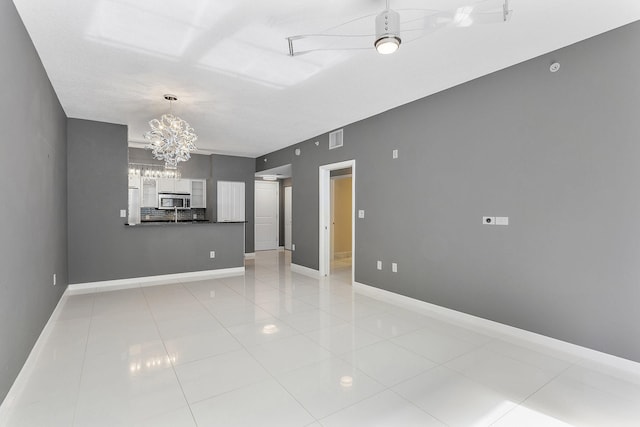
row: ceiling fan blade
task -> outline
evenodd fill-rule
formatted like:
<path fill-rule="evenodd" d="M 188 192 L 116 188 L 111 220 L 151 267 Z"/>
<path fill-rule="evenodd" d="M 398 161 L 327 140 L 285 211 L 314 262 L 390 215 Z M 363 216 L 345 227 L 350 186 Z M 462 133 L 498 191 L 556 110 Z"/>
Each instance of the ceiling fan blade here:
<path fill-rule="evenodd" d="M 311 49 L 300 51 L 295 51 L 292 56 L 296 57 L 306 55 L 310 53 L 323 52 L 323 51 L 327 52 L 334 51 L 346 51 L 367 50 L 371 50 L 375 48 L 372 46 L 370 47 L 349 47 L 323 48 Z"/>
<path fill-rule="evenodd" d="M 287 37 L 289 48 L 289 56 L 297 56 L 301 54 L 306 54 L 311 52 L 335 50 L 360 50 L 374 47 L 372 41 L 374 34 L 305 34 Z"/>

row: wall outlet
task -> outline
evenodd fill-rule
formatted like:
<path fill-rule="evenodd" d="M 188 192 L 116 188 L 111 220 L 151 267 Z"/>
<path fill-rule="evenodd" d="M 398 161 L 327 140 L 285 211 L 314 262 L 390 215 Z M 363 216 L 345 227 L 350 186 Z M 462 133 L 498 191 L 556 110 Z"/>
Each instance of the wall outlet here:
<path fill-rule="evenodd" d="M 56 286 L 57 282 L 57 277 L 55 272 L 53 275 L 53 285 Z"/>
<path fill-rule="evenodd" d="M 398 269 L 397 267 L 397 263 L 393 262 L 395 263 L 392 263 L 392 271 L 393 273 L 397 273 Z"/>
<path fill-rule="evenodd" d="M 382 270 L 383 269 L 382 262 L 383 261 L 378 260 L 377 263 L 377 268 L 378 270 Z"/>
<path fill-rule="evenodd" d="M 506 226 L 509 225 L 509 217 L 496 217 L 495 224 L 498 225 L 502 225 Z"/>
<path fill-rule="evenodd" d="M 485 225 L 494 225 L 496 221 L 496 217 L 483 217 L 482 219 L 482 223 Z"/>
<path fill-rule="evenodd" d="M 361 219 L 365 217 L 365 211 L 363 210 L 358 210 L 358 218 L 362 218 Z"/>
<path fill-rule="evenodd" d="M 392 152 L 392 157 L 393 159 L 397 159 L 398 157 L 398 150 L 396 149 L 395 148 Z"/>
<path fill-rule="evenodd" d="M 295 251 L 295 244 L 292 243 L 292 251 Z"/>
<path fill-rule="evenodd" d="M 193 219 L 197 219 L 197 214 L 193 214 Z"/>
<path fill-rule="evenodd" d="M 210 251 L 210 258 L 215 258 L 215 251 Z"/>
<path fill-rule="evenodd" d="M 121 209 L 123 210 L 120 210 L 120 217 L 122 218 L 126 218 L 127 216 L 127 211 L 125 209 Z"/>

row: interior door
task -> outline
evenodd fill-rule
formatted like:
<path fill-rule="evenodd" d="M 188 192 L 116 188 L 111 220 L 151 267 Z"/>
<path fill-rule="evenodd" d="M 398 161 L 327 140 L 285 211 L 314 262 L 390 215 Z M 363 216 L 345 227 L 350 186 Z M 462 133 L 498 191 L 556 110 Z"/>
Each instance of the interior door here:
<path fill-rule="evenodd" d="M 285 243 L 284 245 L 286 250 L 291 250 L 292 236 L 292 187 L 284 187 L 284 202 L 285 209 L 284 211 Z"/>
<path fill-rule="evenodd" d="M 279 204 L 279 183 L 276 181 L 255 181 L 255 250 L 266 250 L 277 249 L 279 245 L 278 210 Z"/>

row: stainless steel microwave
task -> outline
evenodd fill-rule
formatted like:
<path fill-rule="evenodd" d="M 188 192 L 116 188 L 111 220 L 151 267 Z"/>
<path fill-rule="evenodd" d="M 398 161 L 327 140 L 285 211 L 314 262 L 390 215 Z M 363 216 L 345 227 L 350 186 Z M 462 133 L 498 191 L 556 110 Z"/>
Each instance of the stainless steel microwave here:
<path fill-rule="evenodd" d="M 158 209 L 190 209 L 190 194 L 163 193 L 158 193 Z"/>

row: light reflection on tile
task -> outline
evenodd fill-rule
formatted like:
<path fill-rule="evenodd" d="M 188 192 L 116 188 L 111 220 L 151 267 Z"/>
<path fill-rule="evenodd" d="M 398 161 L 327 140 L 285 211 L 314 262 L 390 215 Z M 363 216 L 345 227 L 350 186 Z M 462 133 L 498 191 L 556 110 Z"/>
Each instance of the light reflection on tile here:
<path fill-rule="evenodd" d="M 289 271 L 290 252 L 258 252 L 255 260 L 248 260 L 245 275 L 99 293 L 65 296 L 46 336 L 42 337 L 41 351 L 31 368 L 25 368 L 25 379 L 0 409 L 0 426 L 153 426 L 192 427 L 197 425 L 324 426 L 480 426 L 571 426 L 594 425 L 637 426 L 640 416 L 640 376 L 507 336 L 488 335 L 470 326 L 455 324 L 432 312 L 419 312 L 353 292 L 350 269 L 340 268 L 330 277 L 317 279 Z"/>

